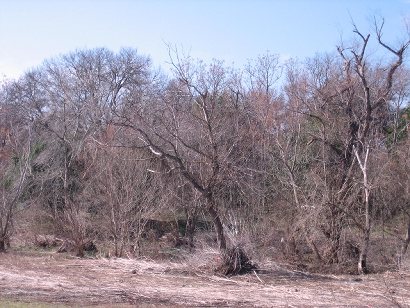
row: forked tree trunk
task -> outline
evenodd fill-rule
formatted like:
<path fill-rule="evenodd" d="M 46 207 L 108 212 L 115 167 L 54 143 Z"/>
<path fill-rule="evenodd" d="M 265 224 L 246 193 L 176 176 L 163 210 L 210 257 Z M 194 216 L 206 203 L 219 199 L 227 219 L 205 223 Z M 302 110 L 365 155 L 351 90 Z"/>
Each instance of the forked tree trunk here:
<path fill-rule="evenodd" d="M 370 150 L 369 146 L 367 146 L 364 158 L 361 158 L 356 148 L 354 150 L 356 157 L 363 175 L 364 204 L 364 210 L 365 220 L 363 228 L 363 236 L 362 243 L 360 249 L 359 259 L 358 264 L 358 274 L 366 274 L 369 272 L 367 262 L 367 257 L 370 243 L 371 225 L 371 190 L 370 185 L 368 179 L 368 169 L 367 164 Z"/>
<path fill-rule="evenodd" d="M 358 274 L 368 274 L 367 257 L 370 242 L 371 224 L 371 198 L 370 194 L 371 192 L 370 185 L 368 179 L 368 170 L 367 165 L 370 149 L 367 145 L 364 158 L 362 159 L 359 154 L 356 148 L 354 148 L 354 152 L 362 172 L 363 178 L 364 202 L 364 210 L 365 220 L 363 229 L 363 238 L 361 246 L 358 264 Z"/>

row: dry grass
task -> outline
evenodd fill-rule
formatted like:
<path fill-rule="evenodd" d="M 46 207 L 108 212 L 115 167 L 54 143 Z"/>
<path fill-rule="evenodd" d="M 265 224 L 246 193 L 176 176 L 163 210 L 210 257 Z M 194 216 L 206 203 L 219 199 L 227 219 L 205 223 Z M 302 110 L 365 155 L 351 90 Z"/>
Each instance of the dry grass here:
<path fill-rule="evenodd" d="M 193 268 L 193 262 L 174 263 L 170 262 L 155 262 L 148 260 L 114 259 L 78 259 L 52 253 L 44 254 L 21 254 L 12 253 L 0 254 L 0 297 L 6 300 L 36 302 L 73 305 L 98 305 L 104 307 L 125 307 L 129 305 L 165 307 L 192 306 L 207 307 L 224 306 L 239 307 L 322 306 L 337 306 L 402 307 L 410 306 L 410 270 L 366 276 L 357 281 L 358 276 L 334 276 L 312 275 L 306 273 L 290 271 L 274 264 L 265 264 L 260 272 L 229 278 L 215 275 L 203 264 L 199 267 Z M 211 253 L 210 261 L 217 256 Z"/>

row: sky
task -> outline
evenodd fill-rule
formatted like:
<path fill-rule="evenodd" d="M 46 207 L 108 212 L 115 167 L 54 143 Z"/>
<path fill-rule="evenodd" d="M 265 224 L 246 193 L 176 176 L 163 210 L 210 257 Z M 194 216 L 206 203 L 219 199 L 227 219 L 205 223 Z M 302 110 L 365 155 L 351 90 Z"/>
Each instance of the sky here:
<path fill-rule="evenodd" d="M 406 37 L 405 24 L 410 18 L 410 0 L 189 0 L 7 0 L 0 0 L 0 78 L 17 78 L 26 71 L 40 65 L 44 60 L 79 49 L 102 47 L 117 51 L 122 47 L 136 48 L 141 54 L 150 56 L 155 66 L 166 68 L 169 60 L 167 44 L 175 45 L 191 57 L 209 61 L 213 59 L 224 60 L 226 64 L 238 67 L 245 65 L 247 61 L 267 52 L 278 54 L 283 61 L 289 58 L 295 58 L 302 60 L 319 52 L 332 52 L 342 39 L 348 41 L 353 37 L 352 28 L 352 19 L 363 33 L 372 32 L 372 22 L 374 17 L 385 19 L 384 39 L 394 44 Z"/>

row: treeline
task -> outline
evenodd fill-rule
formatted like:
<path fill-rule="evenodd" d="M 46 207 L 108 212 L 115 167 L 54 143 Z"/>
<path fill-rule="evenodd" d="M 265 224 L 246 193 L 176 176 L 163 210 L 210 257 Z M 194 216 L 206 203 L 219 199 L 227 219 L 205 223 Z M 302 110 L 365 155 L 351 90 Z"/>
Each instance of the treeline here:
<path fill-rule="evenodd" d="M 276 55 L 268 53 L 251 61 L 242 69 L 230 68 L 218 60 L 208 64 L 188 58 L 170 47 L 172 73 L 168 76 L 154 68 L 149 58 L 132 49 L 122 49 L 118 54 L 105 49 L 82 50 L 48 61 L 16 80 L 4 82 L 0 94 L 0 165 L 1 200 L 0 211 L 0 250 L 6 250 L 21 212 L 30 211 L 33 223 L 42 224 L 55 234 L 63 234 L 74 242 L 78 255 L 84 255 L 84 245 L 96 237 L 109 241 L 116 256 L 144 253 L 139 244 L 147 222 L 152 218 L 173 214 L 186 221 L 185 234 L 188 246 L 195 247 L 195 231 L 199 217 L 212 224 L 218 246 L 223 253 L 245 242 L 256 250 L 273 245 L 272 232 L 280 230 L 285 253 L 325 265 L 356 261 L 358 273 L 366 273 L 369 269 L 367 262 L 369 251 L 382 237 L 394 256 L 397 252 L 398 260 L 406 253 L 410 230 L 410 144 L 408 133 L 410 110 L 408 105 L 409 71 L 404 63 L 409 41 L 395 46 L 383 41 L 382 26 L 376 25 L 374 38 L 355 29 L 355 41 L 338 47 L 336 53 L 318 55 L 301 63 L 293 59 L 282 65 Z M 384 54 L 383 60 L 372 58 L 371 42 Z M 396 233 L 395 237 L 384 237 L 385 232 Z"/>

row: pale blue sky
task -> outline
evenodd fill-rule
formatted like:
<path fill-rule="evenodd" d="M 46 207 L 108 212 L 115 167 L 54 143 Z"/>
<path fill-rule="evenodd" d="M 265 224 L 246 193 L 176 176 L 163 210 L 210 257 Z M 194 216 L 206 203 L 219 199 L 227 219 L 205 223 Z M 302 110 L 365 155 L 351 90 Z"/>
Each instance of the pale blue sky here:
<path fill-rule="evenodd" d="M 192 57 L 207 60 L 214 58 L 225 60 L 227 64 L 235 63 L 236 66 L 241 66 L 248 60 L 268 51 L 279 54 L 282 58 L 295 57 L 302 59 L 312 56 L 317 52 L 332 51 L 342 35 L 346 39 L 351 38 L 351 17 L 364 32 L 370 31 L 373 16 L 383 16 L 386 20 L 385 39 L 396 43 L 404 34 L 404 21 L 410 17 L 410 0 L 247 0 L 179 0 L 145 0 L 0 0 L 0 76 L 16 77 L 29 68 L 37 66 L 45 59 L 82 48 L 106 47 L 115 51 L 122 47 L 135 47 L 143 54 L 151 56 L 155 65 L 165 66 L 168 59 L 168 52 L 165 42 L 182 46 Z"/>

